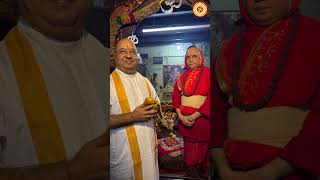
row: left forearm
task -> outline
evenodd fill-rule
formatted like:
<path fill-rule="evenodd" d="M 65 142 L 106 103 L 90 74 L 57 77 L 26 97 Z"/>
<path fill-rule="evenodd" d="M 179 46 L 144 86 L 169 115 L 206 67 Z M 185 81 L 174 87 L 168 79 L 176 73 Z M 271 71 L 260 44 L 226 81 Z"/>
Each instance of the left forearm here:
<path fill-rule="evenodd" d="M 268 164 L 260 168 L 260 169 L 263 173 L 264 174 L 270 177 L 271 176 L 274 180 L 278 179 L 282 179 L 282 178 L 287 176 L 294 172 L 294 168 L 285 160 L 280 158 L 276 158 Z"/>
<path fill-rule="evenodd" d="M 197 111 L 191 115 L 194 120 L 199 118 L 203 115 L 199 112 Z"/>

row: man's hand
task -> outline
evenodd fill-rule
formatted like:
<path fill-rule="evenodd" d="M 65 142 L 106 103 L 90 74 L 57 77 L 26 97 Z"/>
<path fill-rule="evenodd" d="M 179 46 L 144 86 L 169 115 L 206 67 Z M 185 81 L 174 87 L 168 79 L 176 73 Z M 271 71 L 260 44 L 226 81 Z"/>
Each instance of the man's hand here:
<path fill-rule="evenodd" d="M 275 159 L 271 161 L 271 162 L 260 168 L 248 171 L 245 173 L 246 179 L 251 180 L 261 179 L 262 180 L 274 180 L 281 179 L 289 175 L 295 171 L 295 170 L 287 161 L 280 158 L 275 158 Z"/>
<path fill-rule="evenodd" d="M 227 173 L 223 174 L 219 179 L 220 180 L 255 180 L 277 180 L 273 178 L 271 174 L 264 174 L 266 173 L 259 170 L 253 170 L 245 172 L 241 171 L 232 171 L 232 170 Z"/>
<path fill-rule="evenodd" d="M 109 124 L 110 128 L 116 128 L 125 126 L 133 124 L 137 122 L 139 122 L 149 120 L 154 117 L 155 117 L 158 112 L 156 109 L 156 104 L 144 106 L 143 104 L 135 108 L 133 112 L 125 113 L 124 114 L 112 115 L 110 117 L 110 122 Z"/>
<path fill-rule="evenodd" d="M 181 114 L 180 113 L 179 118 L 184 126 L 189 127 L 194 126 L 192 125 L 196 122 L 189 116 L 185 116 Z"/>
<path fill-rule="evenodd" d="M 143 105 L 141 105 L 137 107 L 136 107 L 132 113 L 132 115 L 135 121 L 137 122 L 149 120 L 151 118 L 155 117 L 158 112 L 154 107 L 156 106 L 154 104 L 145 106 L 145 105 L 141 104 Z"/>
<path fill-rule="evenodd" d="M 90 179 L 94 177 L 95 178 L 100 179 L 105 179 L 106 177 L 107 172 L 108 168 L 108 163 L 107 153 L 109 148 L 107 145 L 108 140 L 107 137 L 107 133 L 106 133 L 101 136 L 85 144 L 73 159 L 69 162 L 68 163 L 68 173 L 69 177 L 71 180 L 76 179 L 82 180 L 83 179 Z"/>
<path fill-rule="evenodd" d="M 273 173 L 266 171 L 262 168 L 259 168 L 261 169 L 257 169 L 248 171 L 234 171 L 230 170 L 230 171 L 222 175 L 219 179 L 220 180 L 257 180 L 275 180 L 277 179 Z"/>
<path fill-rule="evenodd" d="M 193 126 L 195 122 L 195 118 L 196 120 L 195 115 L 194 117 L 192 113 L 192 115 L 184 115 L 182 114 L 180 109 L 178 108 L 177 107 L 176 111 L 178 115 L 178 117 L 181 121 L 184 126 L 189 127 Z"/>
<path fill-rule="evenodd" d="M 180 113 L 179 115 L 178 113 L 179 118 L 186 127 L 190 127 L 193 126 L 196 120 L 197 119 L 202 116 L 201 113 L 197 112 L 194 113 L 190 115 L 185 116 Z"/>
<path fill-rule="evenodd" d="M 0 168 L 0 179 L 3 180 L 68 180 L 89 180 L 93 179 L 98 180 L 105 180 L 107 176 L 107 172 L 109 163 L 108 155 L 109 149 L 108 142 L 108 133 L 106 133 L 101 136 L 91 141 L 84 145 L 73 159 L 67 162 L 63 161 L 58 163 L 35 166 L 31 166 L 12 168 Z"/>
<path fill-rule="evenodd" d="M 289 164 L 284 160 L 280 158 L 276 158 L 268 164 L 259 168 L 243 172 L 244 171 L 234 171 L 230 170 L 230 169 L 220 174 L 222 180 L 231 180 L 235 179 L 240 180 L 273 180 L 282 179 L 282 178 L 287 176 L 294 171 L 290 164 Z"/>

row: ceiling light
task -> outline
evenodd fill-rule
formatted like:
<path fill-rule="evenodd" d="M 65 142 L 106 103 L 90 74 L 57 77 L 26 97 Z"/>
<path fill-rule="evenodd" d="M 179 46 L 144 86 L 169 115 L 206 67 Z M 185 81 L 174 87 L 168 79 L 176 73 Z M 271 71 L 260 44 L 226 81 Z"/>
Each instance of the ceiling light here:
<path fill-rule="evenodd" d="M 209 28 L 210 26 L 210 24 L 203 24 L 205 25 L 200 25 L 184 26 L 169 27 L 159 28 L 143 29 L 142 32 L 144 33 L 157 32 L 170 31 L 183 30 L 192 29 L 196 29 Z"/>

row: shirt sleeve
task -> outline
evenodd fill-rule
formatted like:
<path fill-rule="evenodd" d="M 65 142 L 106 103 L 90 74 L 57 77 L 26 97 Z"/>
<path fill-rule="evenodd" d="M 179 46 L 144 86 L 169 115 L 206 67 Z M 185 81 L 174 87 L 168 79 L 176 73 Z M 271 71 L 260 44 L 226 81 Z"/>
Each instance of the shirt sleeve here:
<path fill-rule="evenodd" d="M 220 89 L 217 81 L 215 72 L 211 74 L 211 94 L 212 98 L 211 109 L 211 113 L 210 120 L 212 132 L 211 133 L 211 137 L 210 148 L 219 147 L 223 147 L 224 142 L 227 136 L 227 103 Z"/>
<path fill-rule="evenodd" d="M 306 49 L 309 51 L 302 50 L 305 54 L 305 58 L 309 58 L 307 62 L 310 62 L 310 65 L 307 71 L 314 72 L 313 79 L 314 77 L 314 93 L 310 96 L 308 104 L 310 112 L 308 114 L 304 122 L 303 126 L 298 135 L 291 139 L 291 141 L 287 144 L 282 152 L 281 157 L 285 159 L 294 166 L 304 170 L 320 177 L 320 112 L 320 87 L 319 56 L 318 54 L 319 50 L 319 46 L 312 46 L 313 42 L 319 42 L 320 36 L 315 32 L 319 32 L 320 28 L 320 23 L 313 20 L 313 23 L 306 26 L 306 30 L 311 30 L 309 34 L 314 38 L 310 42 L 310 48 L 308 45 Z M 303 62 L 300 62 L 302 66 Z M 303 76 L 303 73 L 300 75 Z"/>
<path fill-rule="evenodd" d="M 173 109 L 175 109 L 180 108 L 181 102 L 181 95 L 178 88 L 177 83 L 175 83 L 174 88 L 172 95 L 172 105 Z"/>
<path fill-rule="evenodd" d="M 206 99 L 203 104 L 198 110 L 198 112 L 207 117 L 211 116 L 210 115 L 210 90 L 209 92 Z"/>
<path fill-rule="evenodd" d="M 304 122 L 303 127 L 299 134 L 290 141 L 284 149 L 281 155 L 281 157 L 285 159 L 290 163 L 296 167 L 301 168 L 310 172 L 316 175 L 320 175 L 320 146 L 319 142 L 320 138 L 320 85 L 311 105 L 311 110 L 307 116 Z"/>
<path fill-rule="evenodd" d="M 210 117 L 210 100 L 211 102 L 210 97 L 210 84 L 208 87 L 208 92 L 207 97 L 205 101 L 198 110 L 198 112 L 207 117 Z M 205 76 L 205 78 L 210 78 L 210 71 L 208 68 L 207 74 L 209 75 Z"/>

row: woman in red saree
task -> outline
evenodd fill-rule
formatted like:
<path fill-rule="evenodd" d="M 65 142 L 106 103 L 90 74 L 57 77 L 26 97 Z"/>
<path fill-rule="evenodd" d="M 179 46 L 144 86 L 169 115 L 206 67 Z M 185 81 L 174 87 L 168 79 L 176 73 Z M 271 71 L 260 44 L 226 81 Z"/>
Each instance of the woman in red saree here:
<path fill-rule="evenodd" d="M 302 15 L 297 11 L 301 0 L 239 0 L 240 10 L 245 22 L 234 35 L 223 47 L 215 66 L 216 72 L 212 74 L 214 80 L 212 89 L 213 97 L 212 111 L 213 123 L 212 152 L 219 176 L 223 179 L 257 179 L 261 180 L 284 179 L 288 180 L 299 179 L 316 179 L 320 174 L 320 75 L 319 46 L 317 45 L 320 41 L 320 22 Z"/>
<path fill-rule="evenodd" d="M 172 104 L 178 115 L 179 119 L 178 130 L 184 139 L 184 160 L 188 168 L 189 175 L 196 176 L 207 176 L 208 172 L 208 156 L 208 147 L 210 135 L 210 124 L 209 120 L 210 112 L 210 85 L 209 81 L 210 75 L 210 69 L 204 66 L 204 57 L 200 49 L 194 46 L 188 48 L 185 58 L 185 65 L 186 69 L 177 80 L 174 89 L 172 97 Z"/>

